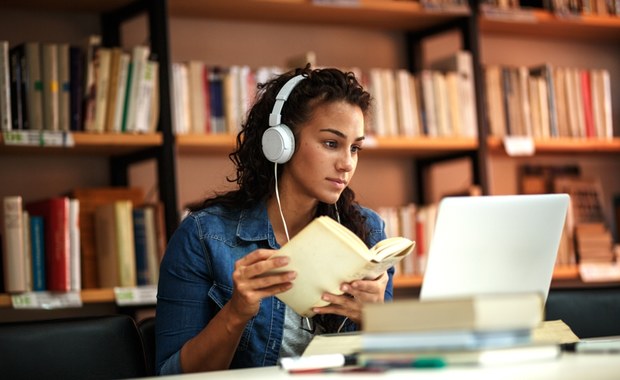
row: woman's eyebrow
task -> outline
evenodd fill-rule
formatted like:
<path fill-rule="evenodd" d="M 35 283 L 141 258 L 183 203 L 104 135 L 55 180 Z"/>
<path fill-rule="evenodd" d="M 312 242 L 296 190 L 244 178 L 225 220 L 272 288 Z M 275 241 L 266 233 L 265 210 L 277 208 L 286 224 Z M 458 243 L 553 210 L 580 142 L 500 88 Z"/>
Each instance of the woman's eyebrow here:
<path fill-rule="evenodd" d="M 321 132 L 327 132 L 332 133 L 342 138 L 346 138 L 347 137 L 346 134 L 345 134 L 338 130 L 330 128 L 320 129 Z M 365 139 L 365 136 L 363 135 L 356 138 L 355 141 L 361 141 Z"/>

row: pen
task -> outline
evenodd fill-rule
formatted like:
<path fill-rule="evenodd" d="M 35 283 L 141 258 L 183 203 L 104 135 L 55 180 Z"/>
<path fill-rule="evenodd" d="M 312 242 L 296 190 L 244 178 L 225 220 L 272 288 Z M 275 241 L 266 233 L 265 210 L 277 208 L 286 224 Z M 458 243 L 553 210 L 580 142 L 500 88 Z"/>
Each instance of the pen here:
<path fill-rule="evenodd" d="M 427 358 L 419 358 L 412 360 L 370 360 L 365 363 L 365 367 L 376 368 L 442 368 L 446 366 L 445 360 L 439 357 L 429 357 Z"/>

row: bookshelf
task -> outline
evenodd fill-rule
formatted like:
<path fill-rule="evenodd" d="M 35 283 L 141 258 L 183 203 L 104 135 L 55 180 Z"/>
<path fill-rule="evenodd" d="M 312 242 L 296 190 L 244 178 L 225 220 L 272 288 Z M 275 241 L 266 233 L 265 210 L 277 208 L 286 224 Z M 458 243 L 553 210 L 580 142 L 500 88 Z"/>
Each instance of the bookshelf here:
<path fill-rule="evenodd" d="M 534 10 L 523 16 L 486 14 L 478 10 L 476 1 L 470 1 L 471 7 L 442 10 L 427 10 L 415 1 L 361 0 L 354 6 L 318 6 L 304 0 L 246 0 L 242 1 L 142 0 L 80 1 L 58 0 L 6 0 L 0 9 L 16 10 L 17 16 L 31 12 L 51 12 L 50 19 L 82 18 L 86 16 L 100 26 L 93 31 L 77 28 L 65 32 L 80 38 L 92 32 L 101 32 L 105 42 L 111 45 L 145 40 L 149 42 L 162 67 L 159 79 L 162 84 L 158 133 L 147 135 L 122 135 L 74 133 L 75 146 L 70 148 L 43 148 L 7 146 L 0 140 L 0 156 L 20 157 L 24 155 L 31 159 L 43 159 L 49 156 L 66 156 L 68 162 L 84 157 L 96 156 L 108 161 L 112 175 L 104 181 L 116 185 L 127 185 L 132 165 L 148 160 L 155 160 L 155 175 L 148 174 L 150 181 L 156 183 L 160 198 L 166 206 L 167 236 L 171 235 L 178 223 L 178 213 L 181 204 L 194 199 L 197 193 L 186 194 L 186 188 L 196 186 L 177 173 L 177 166 L 184 173 L 194 173 L 207 161 L 220 165 L 234 146 L 234 137 L 227 135 L 173 135 L 170 98 L 171 62 L 188 59 L 198 52 L 202 40 L 189 41 L 181 31 L 186 27 L 192 30 L 204 22 L 208 26 L 197 35 L 208 35 L 210 26 L 230 23 L 229 29 L 246 24 L 258 29 L 275 27 L 293 31 L 301 27 L 323 27 L 336 29 L 344 35 L 362 35 L 379 32 L 377 40 L 392 39 L 393 55 L 385 62 L 413 70 L 422 69 L 422 39 L 449 31 L 457 30 L 462 47 L 472 52 L 475 67 L 479 139 L 443 138 L 377 138 L 369 140 L 364 152 L 368 159 L 390 164 L 406 163 L 401 169 L 404 180 L 412 190 L 397 200 L 422 201 L 423 176 L 419 172 L 446 158 L 465 157 L 472 159 L 474 168 L 473 181 L 480 185 L 484 194 L 509 192 L 487 183 L 489 175 L 494 169 L 491 160 L 496 156 L 503 156 L 503 145 L 500 139 L 489 136 L 485 118 L 484 91 L 480 76 L 481 65 L 487 62 L 489 53 L 483 54 L 490 38 L 541 38 L 552 44 L 566 45 L 573 40 L 583 44 L 600 45 L 599 50 L 613 49 L 620 40 L 620 17 L 585 16 L 562 20 L 543 10 Z M 543 156 L 594 156 L 605 161 L 616 161 L 620 152 L 620 138 L 605 141 L 565 139 L 536 141 L 536 159 Z M 111 288 L 82 291 L 83 302 L 93 303 L 114 301 Z M 146 34 L 135 37 L 131 28 L 128 34 L 121 26 L 145 15 Z M 577 268 L 562 268 L 555 273 L 554 280 L 578 280 Z M 422 277 L 400 277 L 395 279 L 395 287 L 420 287 Z M 614 116 L 618 115 L 620 95 L 614 80 Z M 225 65 L 235 61 L 240 53 L 230 51 L 231 57 L 222 56 Z M 252 64 L 269 62 L 270 57 L 256 57 L 246 59 Z M 0 308 L 9 306 L 9 296 L 0 294 Z M 29 39 L 32 33 L 5 31 L 13 39 L 21 33 Z M 199 160 L 195 166 L 185 167 L 188 156 Z M 265 43 L 270 53 L 277 40 Z M 340 52 L 327 51 L 328 60 Z M 618 136 L 618 116 L 615 120 L 615 135 Z M 205 188 L 198 188 L 198 194 L 205 194 Z M 380 205 L 380 199 L 370 206 Z M 355 50 L 355 59 L 361 61 Z M 328 41 L 316 41 L 320 45 Z M 618 193 L 620 187 L 612 187 Z"/>

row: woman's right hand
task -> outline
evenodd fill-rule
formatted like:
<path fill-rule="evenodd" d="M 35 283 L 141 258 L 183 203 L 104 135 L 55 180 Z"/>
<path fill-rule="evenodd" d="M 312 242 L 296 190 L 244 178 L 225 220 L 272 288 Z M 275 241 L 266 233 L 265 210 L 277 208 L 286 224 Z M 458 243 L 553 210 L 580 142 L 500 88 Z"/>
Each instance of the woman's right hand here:
<path fill-rule="evenodd" d="M 230 304 L 233 312 L 237 313 L 242 319 L 248 320 L 258 313 L 261 299 L 289 290 L 292 286 L 292 281 L 296 276 L 296 272 L 289 271 L 271 274 L 265 274 L 272 270 L 286 266 L 289 261 L 289 257 L 279 257 L 272 259 L 269 258 L 278 251 L 266 249 L 258 249 L 235 262 L 235 269 L 232 276 L 234 289 Z"/>

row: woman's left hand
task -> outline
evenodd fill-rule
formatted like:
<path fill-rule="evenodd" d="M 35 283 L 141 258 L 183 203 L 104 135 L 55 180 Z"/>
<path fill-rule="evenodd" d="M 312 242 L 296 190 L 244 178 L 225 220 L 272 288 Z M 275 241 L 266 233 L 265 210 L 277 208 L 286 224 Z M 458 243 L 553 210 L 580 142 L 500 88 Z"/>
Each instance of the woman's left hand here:
<path fill-rule="evenodd" d="M 345 316 L 357 324 L 361 324 L 361 312 L 363 303 L 382 303 L 384 300 L 384 295 L 388 280 L 387 272 L 376 279 L 372 280 L 357 280 L 350 283 L 342 283 L 341 290 L 345 293 L 342 295 L 336 295 L 329 293 L 324 293 L 322 299 L 330 303 L 329 305 L 322 307 L 315 308 L 312 310 L 318 314 L 335 314 Z"/>

